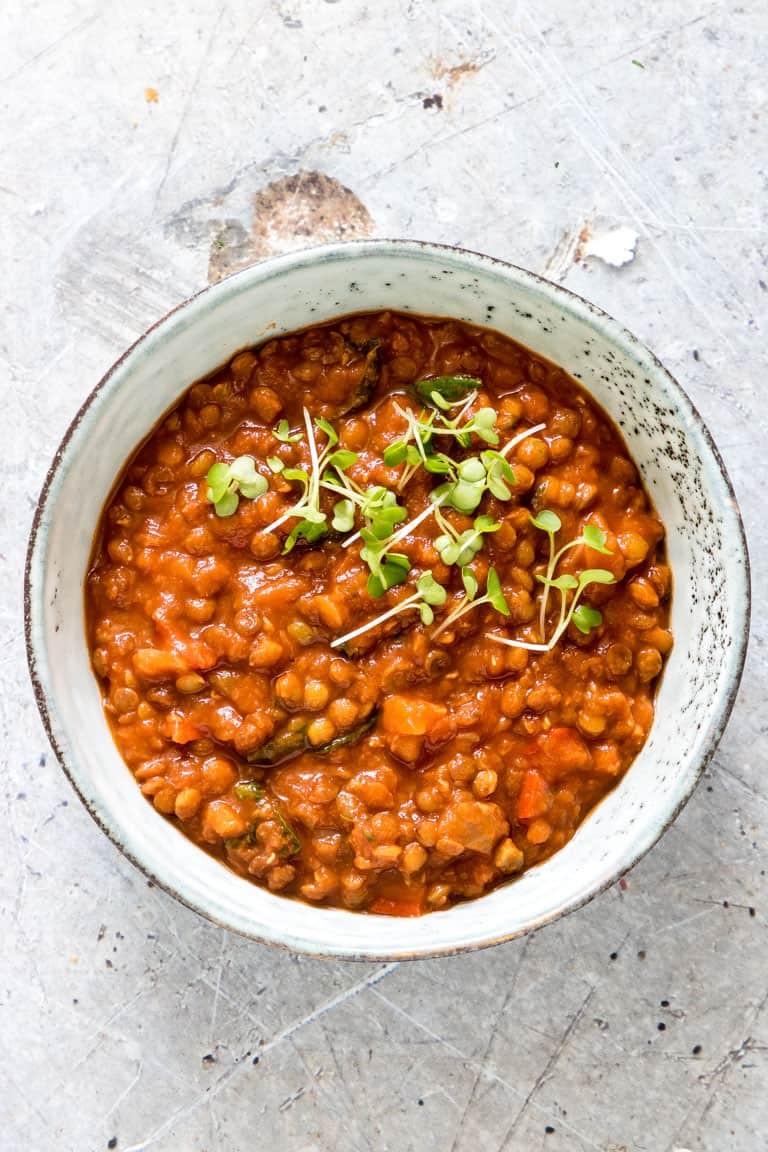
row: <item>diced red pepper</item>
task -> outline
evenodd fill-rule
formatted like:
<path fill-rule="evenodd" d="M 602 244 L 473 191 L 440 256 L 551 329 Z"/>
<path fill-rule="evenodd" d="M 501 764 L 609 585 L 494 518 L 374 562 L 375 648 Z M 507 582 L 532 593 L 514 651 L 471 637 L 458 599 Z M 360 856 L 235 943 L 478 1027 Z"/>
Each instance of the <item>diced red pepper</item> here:
<path fill-rule="evenodd" d="M 524 777 L 517 805 L 517 817 L 521 820 L 530 820 L 542 816 L 548 812 L 552 802 L 552 793 L 547 783 L 537 770 L 529 770 Z"/>

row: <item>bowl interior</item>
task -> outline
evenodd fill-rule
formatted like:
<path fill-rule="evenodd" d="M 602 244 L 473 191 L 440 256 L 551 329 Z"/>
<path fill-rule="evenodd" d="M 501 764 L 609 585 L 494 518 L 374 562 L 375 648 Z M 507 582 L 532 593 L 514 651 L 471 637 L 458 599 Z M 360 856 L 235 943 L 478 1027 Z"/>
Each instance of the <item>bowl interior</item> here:
<path fill-rule="evenodd" d="M 510 938 L 580 904 L 628 868 L 651 845 L 688 796 L 728 717 L 743 660 L 748 614 L 748 571 L 742 529 L 727 478 L 695 411 L 662 367 L 620 326 L 579 299 L 520 270 L 473 254 L 403 242 L 365 242 L 293 254 L 243 271 L 190 301 L 155 327 L 117 363 L 76 420 L 58 454 L 39 510 L 29 556 L 28 623 L 33 678 L 55 749 L 93 815 L 119 846 L 167 889 L 209 917 L 247 935 L 309 953 L 351 957 L 395 957 L 436 954 Z M 104 500 L 126 459 L 185 388 L 227 360 L 236 350 L 290 330 L 351 312 L 389 307 L 451 317 L 494 327 L 558 363 L 579 379 L 620 426 L 666 527 L 675 583 L 671 622 L 676 639 L 658 695 L 656 720 L 644 749 L 621 783 L 592 813 L 569 844 L 549 860 L 484 897 L 420 919 L 401 920 L 312 907 L 274 895 L 236 876 L 187 840 L 146 802 L 113 745 L 89 662 L 83 626 L 83 582 L 94 533 Z"/>

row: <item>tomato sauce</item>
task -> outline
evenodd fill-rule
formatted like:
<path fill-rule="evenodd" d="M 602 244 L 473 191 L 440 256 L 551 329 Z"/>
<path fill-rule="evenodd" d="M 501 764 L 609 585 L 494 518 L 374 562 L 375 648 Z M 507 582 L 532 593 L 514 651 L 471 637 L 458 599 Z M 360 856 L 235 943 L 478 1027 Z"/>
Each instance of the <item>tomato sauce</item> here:
<path fill-rule="evenodd" d="M 620 435 L 605 413 L 566 372 L 492 329 L 387 311 L 347 317 L 242 351 L 220 370 L 189 388 L 127 465 L 102 516 L 86 587 L 88 643 L 116 744 L 147 800 L 193 841 L 257 884 L 306 901 L 389 915 L 414 916 L 480 895 L 563 847 L 593 806 L 620 780 L 644 744 L 653 720 L 655 687 L 672 640 L 668 625 L 671 573 L 664 560 L 664 531 Z M 390 528 L 399 581 L 386 589 L 375 583 L 377 543 L 365 560 L 361 501 L 380 488 L 396 511 Z M 444 503 L 434 512 L 435 493 L 469 457 L 486 460 L 479 487 L 497 470 L 476 507 Z M 245 459 L 251 480 L 214 506 L 211 467 Z M 325 518 L 316 540 L 300 533 L 285 552 L 304 488 L 326 478 L 307 502 Z M 392 463 L 409 434 L 432 463 Z M 566 549 L 550 572 L 550 535 L 533 521 L 554 512 L 553 549 L 590 537 Z M 429 384 L 447 378 L 466 395 L 436 401 Z M 314 471 L 313 449 L 340 460 L 338 471 Z M 347 526 L 334 528 L 339 493 L 351 496 Z M 491 439 L 455 428 L 483 428 L 481 410 L 491 410 Z M 506 613 L 487 600 L 495 574 Z M 604 575 L 581 588 L 582 574 L 597 569 Z M 564 586 L 549 585 L 541 629 L 546 574 Z"/>

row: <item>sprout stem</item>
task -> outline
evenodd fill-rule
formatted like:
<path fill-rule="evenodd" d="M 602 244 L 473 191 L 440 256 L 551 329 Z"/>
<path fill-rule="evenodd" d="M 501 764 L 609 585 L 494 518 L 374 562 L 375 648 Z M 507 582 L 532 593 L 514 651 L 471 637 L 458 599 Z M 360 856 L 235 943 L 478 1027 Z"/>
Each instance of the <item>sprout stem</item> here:
<path fill-rule="evenodd" d="M 546 423 L 540 423 L 512 438 L 503 448 L 498 451 L 500 455 L 506 457 L 511 450 L 527 438 L 542 430 L 546 427 Z"/>
<path fill-rule="evenodd" d="M 410 607 L 414 607 L 422 599 L 420 591 L 411 596 L 377 617 L 356 629 L 332 641 L 330 647 L 335 648 L 339 647 L 363 634 Z"/>

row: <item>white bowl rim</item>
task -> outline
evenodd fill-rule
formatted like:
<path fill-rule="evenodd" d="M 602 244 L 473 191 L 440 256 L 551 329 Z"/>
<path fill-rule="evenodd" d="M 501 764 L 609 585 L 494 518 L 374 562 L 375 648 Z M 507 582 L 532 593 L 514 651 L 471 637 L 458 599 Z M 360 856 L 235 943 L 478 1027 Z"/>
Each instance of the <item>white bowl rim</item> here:
<path fill-rule="evenodd" d="M 716 750 L 734 706 L 745 663 L 751 616 L 751 583 L 749 554 L 742 515 L 730 477 L 709 429 L 689 396 L 655 354 L 621 323 L 582 296 L 518 265 L 466 248 L 404 238 L 372 238 L 311 246 L 252 264 L 204 288 L 175 306 L 143 332 L 118 358 L 86 397 L 66 430 L 49 467 L 35 509 L 26 554 L 23 597 L 26 655 L 36 703 L 50 744 L 65 775 L 95 822 L 113 843 L 149 880 L 187 907 L 220 926 L 257 942 L 315 958 L 362 960 L 406 960 L 455 955 L 501 944 L 544 926 L 585 905 L 634 868 L 672 824 L 693 793 Z M 484 935 L 456 946 L 421 946 L 407 952 L 339 951 L 329 944 L 328 951 L 297 941 L 250 931 L 246 925 L 227 922 L 154 871 L 129 848 L 118 825 L 103 819 L 84 791 L 55 734 L 56 703 L 49 682 L 43 629 L 36 624 L 43 619 L 44 548 L 39 548 L 40 529 L 49 505 L 55 506 L 56 493 L 68 468 L 70 442 L 92 406 L 108 402 L 114 377 L 159 330 L 185 323 L 187 311 L 206 297 L 234 295 L 262 279 L 321 262 L 355 255 L 363 257 L 389 251 L 394 255 L 431 255 L 462 262 L 465 267 L 496 271 L 557 301 L 565 310 L 592 325 L 613 342 L 635 350 L 665 379 L 665 384 L 700 435 L 727 496 L 726 515 L 730 517 L 739 554 L 735 571 L 743 574 L 742 615 L 734 642 L 725 689 L 707 722 L 698 761 L 676 803 L 644 842 L 636 846 L 615 873 L 549 912 L 512 931 Z"/>

